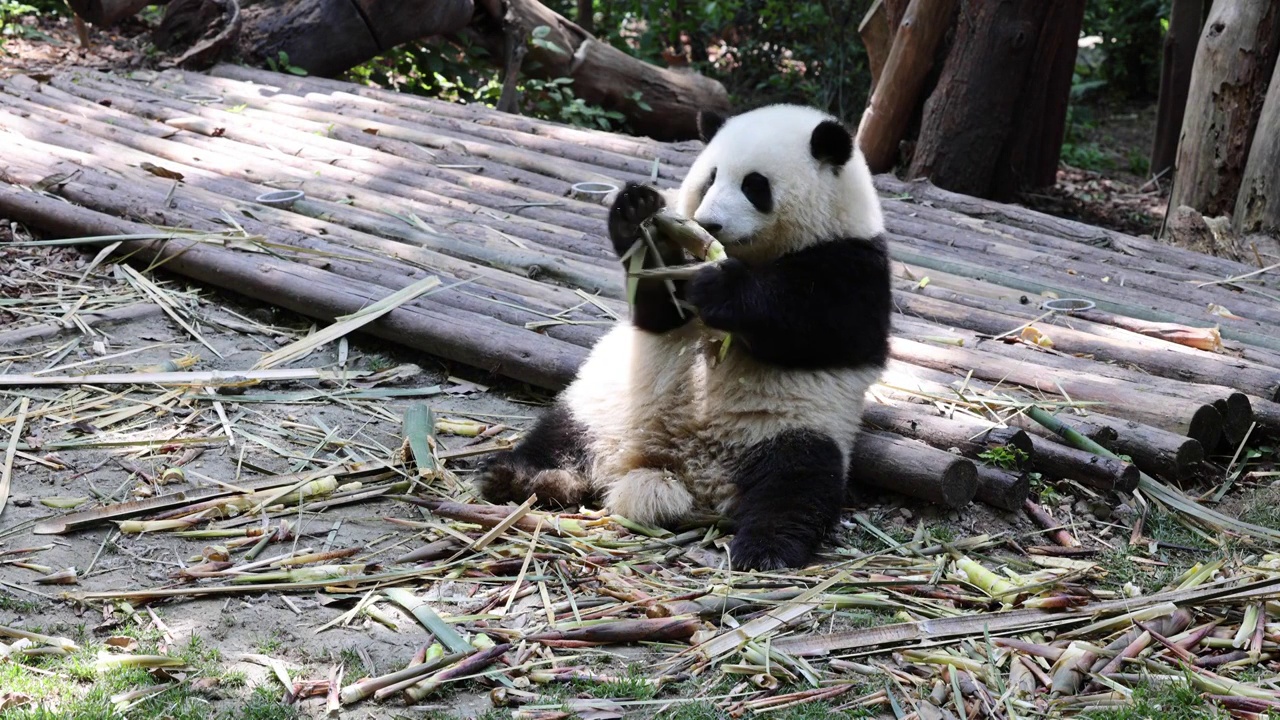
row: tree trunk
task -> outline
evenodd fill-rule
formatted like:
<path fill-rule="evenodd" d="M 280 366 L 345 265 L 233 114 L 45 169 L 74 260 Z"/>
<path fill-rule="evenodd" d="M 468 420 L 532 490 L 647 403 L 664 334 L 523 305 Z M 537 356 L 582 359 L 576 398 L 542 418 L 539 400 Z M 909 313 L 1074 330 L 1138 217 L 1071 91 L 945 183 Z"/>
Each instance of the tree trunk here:
<path fill-rule="evenodd" d="M 1055 184 L 1066 125 L 1066 118 L 1078 47 L 1078 39 L 1084 15 L 1085 0 L 1059 0 L 1048 4 L 1052 6 L 1041 28 L 1038 42 L 1021 99 L 1015 107 L 1014 131 L 1009 151 L 1001 156 L 993 182 L 993 197 L 1012 198 L 1024 190 L 1051 186 Z"/>
<path fill-rule="evenodd" d="M 1047 148 L 1060 142 L 1069 84 L 1062 81 L 1067 56 L 1075 50 L 1066 46 L 1068 37 L 1073 41 L 1082 20 L 1083 3 L 1078 0 L 1061 0 L 1055 3 L 963 0 L 956 36 L 936 87 L 924 106 L 924 117 L 910 170 L 911 178 L 928 177 L 935 185 L 968 195 L 1003 198 L 1020 184 L 1045 182 L 1046 166 L 1056 166 L 1056 152 Z M 1062 114 L 1063 118 L 1043 116 Z"/>
<path fill-rule="evenodd" d="M 594 13 L 593 0 L 577 0 L 576 7 L 576 23 L 585 31 L 589 33 L 594 33 Z"/>
<path fill-rule="evenodd" d="M 909 122 L 933 63 L 936 49 L 951 22 L 957 0 L 912 0 L 893 38 L 893 43 L 884 67 L 882 81 L 877 84 L 859 127 L 858 142 L 873 173 L 881 173 L 892 169 Z"/>
<path fill-rule="evenodd" d="M 1239 233 L 1263 232 L 1274 233 L 1280 230 L 1280 63 L 1276 64 L 1254 136 L 1235 209 L 1234 224 Z"/>
<path fill-rule="evenodd" d="M 319 76 L 333 76 L 403 43 L 431 36 L 456 32 L 467 26 L 474 14 L 473 0 L 447 0 L 426 5 L 374 0 L 270 0 L 244 8 L 244 23 L 241 50 L 248 58 L 277 61 L 282 51 L 287 54 L 288 64 Z"/>
<path fill-rule="evenodd" d="M 1173 0 L 1168 29 L 1163 42 L 1163 54 L 1155 136 L 1151 155 L 1150 172 L 1155 176 L 1172 168 L 1177 156 L 1178 138 L 1186 108 L 1189 87 L 1204 15 L 1205 0 Z"/>
<path fill-rule="evenodd" d="M 1280 45 L 1280 6 L 1272 0 L 1233 0 L 1215 3 L 1203 32 L 1195 60 L 1179 146 L 1171 207 L 1187 205 L 1208 216 L 1231 215 L 1241 183 L 1259 116 Z"/>

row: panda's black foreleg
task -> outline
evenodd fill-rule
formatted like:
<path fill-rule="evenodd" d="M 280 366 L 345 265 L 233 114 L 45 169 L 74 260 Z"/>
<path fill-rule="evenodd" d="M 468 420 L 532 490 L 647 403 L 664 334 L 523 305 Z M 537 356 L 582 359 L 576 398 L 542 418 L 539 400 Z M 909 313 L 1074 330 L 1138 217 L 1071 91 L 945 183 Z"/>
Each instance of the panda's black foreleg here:
<path fill-rule="evenodd" d="M 683 326 L 692 319 L 693 313 L 687 309 L 682 311 L 676 304 L 675 299 L 684 300 L 686 281 L 673 280 L 670 285 L 663 279 L 643 279 L 638 282 L 631 322 L 637 327 L 650 332 L 661 333 Z M 628 183 L 615 200 L 608 217 L 608 228 L 610 239 L 619 258 L 626 256 L 641 235 L 641 224 L 667 205 L 661 193 L 652 187 Z M 686 260 L 682 250 L 671 243 L 658 241 L 656 245 L 662 265 L 671 266 L 686 264 Z M 647 269 L 659 267 L 659 262 L 649 251 L 642 266 Z M 629 267 L 629 261 L 624 263 L 624 267 Z"/>
<path fill-rule="evenodd" d="M 537 495 L 541 504 L 564 507 L 571 507 L 584 501 L 590 493 L 586 477 L 587 453 L 585 428 L 574 419 L 566 406 L 558 401 L 548 409 L 512 450 L 496 455 L 484 465 L 474 482 L 484 499 L 493 503 L 524 502 L 531 495 Z"/>
<path fill-rule="evenodd" d="M 844 465 L 841 451 L 834 440 L 818 431 L 794 430 L 785 432 L 752 448 L 740 461 L 735 477 L 738 493 L 734 514 L 736 529 L 730 548 L 731 563 L 736 570 L 770 570 L 802 567 L 810 561 L 838 517 L 844 501 Z"/>

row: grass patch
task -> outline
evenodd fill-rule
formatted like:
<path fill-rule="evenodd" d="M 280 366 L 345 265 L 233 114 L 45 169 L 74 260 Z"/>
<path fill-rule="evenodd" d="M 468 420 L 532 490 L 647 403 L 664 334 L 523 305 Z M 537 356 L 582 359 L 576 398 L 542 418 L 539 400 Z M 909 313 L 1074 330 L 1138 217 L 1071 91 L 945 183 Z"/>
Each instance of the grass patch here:
<path fill-rule="evenodd" d="M 30 697 L 28 704 L 0 712 L 0 720 L 98 720 L 111 717 L 121 717 L 120 708 L 128 705 L 126 716 L 133 720 L 203 720 L 207 718 L 222 720 L 292 720 L 299 717 L 297 709 L 280 703 L 281 691 L 270 685 L 258 686 L 241 701 L 229 700 L 217 713 L 208 698 L 191 689 L 190 684 L 175 685 L 129 706 L 135 700 L 123 695 L 156 687 L 157 679 L 144 668 L 119 667 L 100 673 L 95 664 L 104 647 L 81 638 L 79 650 L 67 656 L 38 656 L 15 662 L 0 663 L 0 690 Z M 245 685 L 244 672 L 223 672 L 221 653 L 198 637 L 194 637 L 188 644 L 172 654 L 181 656 L 195 671 L 195 675 L 220 677 L 223 690 L 232 691 Z M 159 652 L 151 633 L 136 626 L 120 627 L 121 635 L 140 635 L 138 654 Z"/>
<path fill-rule="evenodd" d="M 1081 715 L 1090 720 L 1145 720 L 1156 718 L 1163 720 L 1225 720 L 1231 717 L 1226 711 L 1217 706 L 1205 702 L 1200 696 L 1200 692 L 1184 682 L 1140 686 L 1134 689 L 1132 705 L 1116 708 Z"/>
<path fill-rule="evenodd" d="M 35 612 L 39 607 L 38 603 L 31 601 L 21 599 L 14 595 L 5 592 L 0 594 L 0 611 L 7 611 L 17 613 L 23 615 L 29 615 Z"/>

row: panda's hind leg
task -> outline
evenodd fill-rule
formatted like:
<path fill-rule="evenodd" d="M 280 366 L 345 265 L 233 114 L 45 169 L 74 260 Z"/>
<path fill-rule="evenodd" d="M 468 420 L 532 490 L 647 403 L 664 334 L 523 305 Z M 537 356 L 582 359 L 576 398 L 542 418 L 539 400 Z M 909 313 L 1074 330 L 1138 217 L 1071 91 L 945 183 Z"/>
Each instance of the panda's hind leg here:
<path fill-rule="evenodd" d="M 811 560 L 829 529 L 834 525 L 844 501 L 845 478 L 843 453 L 835 441 L 827 435 L 809 430 L 789 430 L 752 447 L 736 464 L 734 480 L 738 490 L 733 512 L 736 529 L 729 556 L 736 570 L 770 570 L 802 567 Z"/>
<path fill-rule="evenodd" d="M 586 431 L 562 403 L 557 402 L 543 414 L 520 442 L 511 451 L 497 455 L 482 467 L 475 483 L 483 498 L 492 503 L 523 502 L 531 495 L 537 495 L 539 503 L 562 507 L 571 507 L 585 501 L 591 493 L 586 477 L 587 458 Z"/>

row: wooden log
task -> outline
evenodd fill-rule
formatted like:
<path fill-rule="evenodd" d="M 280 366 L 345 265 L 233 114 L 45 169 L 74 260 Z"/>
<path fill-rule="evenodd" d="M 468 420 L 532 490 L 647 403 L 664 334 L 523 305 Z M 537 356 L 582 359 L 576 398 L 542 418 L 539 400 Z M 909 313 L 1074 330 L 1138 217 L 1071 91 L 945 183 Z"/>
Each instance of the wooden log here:
<path fill-rule="evenodd" d="M 905 136 L 912 113 L 916 110 L 939 43 L 951 22 L 957 0 L 912 0 L 895 32 L 881 81 L 877 83 L 859 125 L 857 136 L 858 143 L 873 173 L 885 172 L 893 167 L 900 142 Z"/>
<path fill-rule="evenodd" d="M 386 89 L 352 84 L 327 78 L 290 76 L 241 65 L 221 64 L 210 69 L 208 77 L 201 80 L 227 83 L 223 86 L 244 90 L 247 83 L 271 90 L 300 94 L 320 93 L 339 98 L 363 99 L 378 102 L 383 106 L 400 107 L 421 112 L 428 115 L 464 121 L 461 128 L 477 129 L 482 126 L 504 129 L 507 137 L 529 135 L 549 138 L 604 151 L 660 160 L 663 165 L 673 165 L 687 168 L 692 162 L 691 151 L 702 144 L 696 141 L 669 143 L 642 137 L 622 135 L 522 116 L 495 114 L 482 106 L 465 105 L 421 96 L 413 96 Z"/>
<path fill-rule="evenodd" d="M 1201 36 L 1194 63 L 1179 146 L 1170 207 L 1188 206 L 1208 216 L 1231 215 L 1237 197 L 1269 81 L 1280 49 L 1280 6 L 1271 0 L 1237 0 L 1230 2 L 1214 3 Z"/>
<path fill-rule="evenodd" d="M 168 142 L 146 134 L 153 129 L 136 118 L 124 116 L 117 122 L 109 124 L 85 118 L 77 121 L 82 128 L 99 136 L 152 155 L 151 161 L 160 158 L 220 176 L 254 181 L 287 175 L 310 195 L 343 205 L 355 199 L 360 207 L 380 210 L 388 205 L 387 194 L 399 198 L 399 209 L 432 218 L 437 217 L 441 205 L 471 209 L 486 216 L 492 212 L 469 201 L 486 202 L 485 198 L 474 194 L 470 199 L 457 200 L 416 186 L 435 186 L 419 177 L 415 187 L 410 176 L 385 169 L 376 177 L 369 161 L 357 161 L 364 167 L 348 171 L 337 164 L 299 159 L 272 161 L 264 159 L 258 149 L 186 132 Z M 506 211 L 505 219 L 517 224 L 510 228 L 533 242 L 541 240 L 561 246 L 549 249 L 574 251 L 588 246 L 584 233 L 544 224 L 540 221 L 521 219 Z M 54 106 L 60 104 L 57 98 L 49 97 L 55 90 L 31 95 L 43 105 Z M 569 266 L 584 258 L 575 252 L 547 267 Z M 83 137 L 57 137 L 59 142 L 82 149 L 86 147 Z M 468 253 L 478 252 L 473 244 L 453 245 L 453 251 Z M 615 261 L 595 257 L 593 264 L 600 268 Z M 0 105 L 20 106 L 0 95 Z M 599 230 L 594 224 L 579 220 L 575 224 Z M 487 244 L 493 245 L 501 239 L 500 235 L 490 239 Z M 488 203 L 501 207 L 502 203 L 488 197 Z M 589 246 L 600 247 L 602 241 L 596 241 Z M 424 230 L 419 234 L 433 235 L 432 231 Z M 457 195 L 457 188 L 445 191 Z M 502 216 L 493 224 L 501 224 Z"/>
<path fill-rule="evenodd" d="M 975 468 L 977 476 L 977 486 L 975 499 L 986 504 L 1006 510 L 1013 511 L 1021 509 L 1029 495 L 1031 483 L 1029 474 L 1025 472 L 1012 472 L 979 463 Z"/>
<path fill-rule="evenodd" d="M 992 447 L 1009 445 L 1026 454 L 1029 459 L 1033 449 L 1031 438 L 1019 428 L 999 427 L 963 416 L 943 417 L 932 413 L 932 408 L 919 405 L 890 405 L 870 402 L 864 409 L 863 422 L 871 427 L 923 442 L 942 450 L 958 449 L 965 456 L 974 458 Z"/>
<path fill-rule="evenodd" d="M 1136 420 L 1196 439 L 1204 446 L 1216 448 L 1223 431 L 1223 418 L 1212 401 L 1186 399 L 1153 393 L 1150 389 L 1120 381 L 1099 381 L 1081 372 L 1063 371 L 1047 373 L 1040 366 L 1015 361 L 987 353 L 980 353 L 960 348 L 940 348 L 896 337 L 891 342 L 891 353 L 894 358 L 917 365 L 962 376 L 969 374 L 988 381 L 1012 383 L 1057 396 L 1065 395 L 1076 401 L 1105 402 L 1104 408 L 1115 407 L 1124 408 L 1126 414 Z"/>
<path fill-rule="evenodd" d="M 1218 384 L 1228 378 L 1234 388 L 1272 400 L 1280 397 L 1280 369 L 1268 368 L 1222 356 L 1207 353 L 1197 354 L 1181 352 L 1169 343 L 1130 343 L 1099 336 L 1059 324 L 1048 325 L 1054 318 L 1036 324 L 1037 328 L 1052 338 L 1054 350 L 1075 355 L 1088 355 L 1099 361 L 1140 367 L 1144 372 L 1164 378 L 1210 385 Z M 900 313 L 921 317 L 936 323 L 958 327 L 993 336 L 1008 333 L 1025 324 L 1026 320 L 999 313 L 951 303 L 918 294 L 894 292 L 895 306 Z M 1073 322 L 1068 316 L 1058 322 Z"/>
<path fill-rule="evenodd" d="M 1280 307 L 1236 294 L 1212 284 L 1172 282 L 1167 278 L 1123 270 L 1106 261 L 1114 258 L 1092 257 L 1086 251 L 1064 259 L 1060 253 L 1030 247 L 988 234 L 960 232 L 953 227 L 895 219 L 887 228 L 893 251 L 900 254 L 904 251 L 972 262 L 982 260 L 1003 271 L 1019 273 L 1031 279 L 1062 286 L 1064 290 L 1110 298 L 1133 304 L 1166 304 L 1194 317 L 1221 319 L 1233 326 L 1252 327 L 1269 323 L 1280 323 Z M 1209 315 L 1208 306 L 1221 303 L 1231 309 L 1240 319 Z M 1114 277 L 1123 277 L 1123 284 L 1113 281 Z"/>
<path fill-rule="evenodd" d="M 73 202 L 120 217 L 157 221 L 163 225 L 218 232 L 226 228 L 203 215 L 204 210 L 221 202 L 221 197 L 192 188 L 170 198 L 166 207 L 167 188 L 146 182 L 132 184 L 128 192 L 119 191 L 117 179 L 88 167 L 79 167 L 75 179 L 62 185 L 57 193 Z M 369 254 L 347 260 L 353 253 L 351 248 L 310 235 L 293 236 L 280 230 L 287 222 L 274 222 L 277 218 L 286 219 L 291 213 L 265 207 L 237 220 L 247 232 L 264 236 L 277 243 L 315 250 L 330 255 L 325 267 L 330 272 L 391 291 L 402 289 L 426 276 L 409 265 L 397 263 L 380 254 Z M 469 290 L 442 289 L 419 301 L 426 306 L 443 306 L 482 316 L 488 316 L 522 329 L 529 323 L 545 321 L 570 302 L 566 297 L 558 306 L 491 288 L 486 299 L 484 276 Z M 547 326 L 543 332 L 549 336 L 587 348 L 592 347 L 606 328 L 594 326 L 566 324 Z M 34 183 L 51 170 L 61 170 L 60 166 L 31 170 L 18 163 L 26 161 L 24 144 L 11 143 L 10 176 L 18 182 Z M 436 266 L 427 265 L 447 285 L 459 284 L 458 278 Z M 306 262 L 315 256 L 305 252 L 292 258 L 298 262 Z M 378 249 L 379 243 L 360 243 Z M 346 234 L 359 242 L 361 236 Z M 154 208 L 167 208 L 159 215 Z"/>
<path fill-rule="evenodd" d="M 279 210 L 254 203 L 250 214 L 241 223 L 278 241 L 341 256 L 351 255 L 350 245 L 376 253 L 364 262 L 390 263 L 390 258 L 437 270 L 454 277 L 472 279 L 495 290 L 514 293 L 515 298 L 536 298 L 551 315 L 582 300 L 562 288 L 528 280 L 526 276 L 556 276 L 559 260 L 530 258 L 535 263 L 522 268 L 518 264 L 523 253 L 506 251 L 502 246 L 487 252 L 484 246 L 410 228 L 388 227 L 388 237 L 378 237 L 331 222 L 311 219 L 306 213 L 320 217 L 341 217 L 359 227 L 359 214 L 352 216 L 353 209 L 340 204 L 309 201 L 294 204 L 293 211 Z M 247 202 L 268 188 L 214 175 L 205 182 L 205 171 L 183 165 L 168 165 L 184 173 L 189 183 L 165 203 L 172 185 L 127 166 L 126 161 L 143 162 L 156 159 L 140 153 L 135 161 L 127 149 L 120 149 L 109 159 L 81 156 L 72 151 L 19 138 L 12 142 L 12 155 L 19 159 L 28 147 L 44 158 L 63 157 L 85 168 L 78 177 L 109 187 L 117 182 L 88 168 L 94 165 L 110 169 L 126 176 L 139 176 L 140 187 L 153 187 L 152 196 L 161 195 L 149 208 L 127 208 L 132 216 L 169 225 L 164 216 L 200 197 L 206 207 L 223 203 L 225 198 L 203 190 L 206 184 L 214 191 Z M 625 313 L 624 303 L 606 300 L 601 301 L 617 314 Z M 20 125 L 29 121 L 0 112 L 8 125 Z M 463 259 L 431 250 L 432 246 L 453 248 Z M 607 290 L 616 295 L 622 294 L 620 273 Z M 467 257 L 494 264 L 497 268 L 466 261 Z M 210 222 L 202 219 L 186 221 L 201 227 Z M 593 274 L 582 275 L 582 282 L 592 283 Z M 203 208 L 191 208 L 192 214 L 203 216 Z M 394 273 L 406 267 L 391 263 Z M 296 234 L 282 234 L 282 230 L 296 230 Z M 258 217 L 269 224 L 259 225 Z"/>
<path fill-rule="evenodd" d="M 1235 230 L 1240 233 L 1277 233 L 1280 229 L 1280 63 L 1277 63 L 1261 110 L 1236 201 L 1233 222 Z"/>
<path fill-rule="evenodd" d="M 859 24 L 858 31 L 867 53 L 869 69 L 871 74 L 871 88 L 873 92 L 878 82 L 892 45 L 894 30 L 889 21 L 889 12 L 883 0 L 874 0 Z"/>
<path fill-rule="evenodd" d="M 580 348 L 521 330 L 509 330 L 500 323 L 469 318 L 461 313 L 441 315 L 408 304 L 361 328 L 363 332 L 486 371 L 497 372 L 551 390 L 559 390 L 569 382 L 586 353 Z M 167 270 L 325 321 L 356 312 L 383 298 L 381 293 L 373 293 L 347 280 L 311 267 L 210 247 L 197 243 L 135 241 L 121 245 L 121 251 L 136 251 L 134 258 L 162 263 Z M 6 217 L 49 232 L 59 237 L 147 233 L 150 228 L 30 193 L 0 186 L 0 210 Z"/>
<path fill-rule="evenodd" d="M 1182 479 L 1191 477 L 1206 454 L 1199 442 L 1188 437 L 1130 420 L 1123 420 L 1102 414 L 1091 408 L 1084 417 L 1073 413 L 1069 419 L 1072 426 L 1081 428 L 1080 432 L 1118 453 L 1129 456 L 1142 469 L 1166 479 Z M 991 393 L 999 386 L 1002 393 L 1007 393 L 1007 385 L 1000 381 L 988 383 L 967 376 L 962 380 L 948 373 L 904 363 L 900 360 L 891 360 L 885 372 L 886 383 L 877 387 L 877 393 L 886 392 L 893 395 L 896 391 L 884 387 L 889 383 L 896 383 L 916 392 L 925 392 L 941 398 L 956 395 L 950 388 L 963 387 L 971 393 Z M 1036 435 L 1058 440 L 1052 432 L 1021 414 L 1010 412 L 1007 422 Z M 1114 447 L 1102 441 L 1108 437 L 1114 440 Z"/>
<path fill-rule="evenodd" d="M 1206 255 L 1148 239 L 1139 238 L 1116 231 L 1065 218 L 1061 218 L 1017 205 L 1005 204 L 952 192 L 923 179 L 906 182 L 889 175 L 874 176 L 875 186 L 883 193 L 910 197 L 913 203 L 946 209 L 969 217 L 1055 236 L 1081 244 L 1112 249 L 1136 254 L 1180 267 L 1187 272 L 1200 271 L 1218 278 L 1232 277 L 1256 269 L 1232 260 Z"/>
<path fill-rule="evenodd" d="M 1057 544 L 1062 547 L 1073 548 L 1081 547 L 1080 543 L 1058 522 L 1051 517 L 1043 508 L 1028 498 L 1024 503 L 1024 508 L 1028 516 L 1032 518 L 1035 522 L 1048 532 L 1049 537 Z"/>
<path fill-rule="evenodd" d="M 1090 410 L 1083 416 L 1071 416 L 1066 421 L 1074 428 L 1106 427 L 1116 435 L 1113 443 L 1105 446 L 1117 454 L 1130 457 L 1134 464 L 1151 475 L 1169 480 L 1183 480 L 1194 476 L 1199 465 L 1205 458 L 1205 453 L 1200 441 L 1132 420 L 1118 418 Z M 1039 424 L 1025 418 L 1015 418 L 1010 422 L 1026 429 Z"/>
<path fill-rule="evenodd" d="M 1173 169 L 1177 152 L 1178 140 L 1186 107 L 1192 72 L 1203 19 L 1205 0 L 1173 0 L 1170 12 L 1168 29 L 1162 43 L 1162 61 L 1157 109 L 1156 127 L 1151 154 L 1149 172 L 1157 177 Z"/>
<path fill-rule="evenodd" d="M 1205 309 L 1187 302 L 1158 297 L 1103 281 L 1108 275 L 1094 276 L 1072 275 L 1059 265 L 1060 278 L 1047 277 L 1051 271 L 1036 269 L 1026 262 L 1012 262 L 966 250 L 959 251 L 935 243 L 919 249 L 920 242 L 889 233 L 891 258 L 922 268 L 995 282 L 1022 291 L 1029 296 L 1077 298 L 1093 301 L 1101 310 L 1151 321 L 1195 324 L 1208 313 Z M 1215 321 L 1221 321 L 1220 331 L 1225 338 L 1280 352 L 1280 337 L 1272 332 L 1268 323 L 1252 318 L 1215 316 Z"/>
<path fill-rule="evenodd" d="M 1138 486 L 1140 475 L 1139 468 L 1131 463 L 1103 457 L 1053 442 L 1036 436 L 1031 438 L 1035 449 L 1033 460 L 1035 467 L 1051 476 L 1074 480 L 1095 490 L 1129 492 Z"/>
<path fill-rule="evenodd" d="M 869 485 L 947 507 L 958 508 L 965 506 L 974 498 L 977 490 L 977 474 L 973 463 L 966 459 L 919 442 L 888 433 L 864 430 L 858 437 L 850 464 L 849 482 L 855 485 Z"/>

